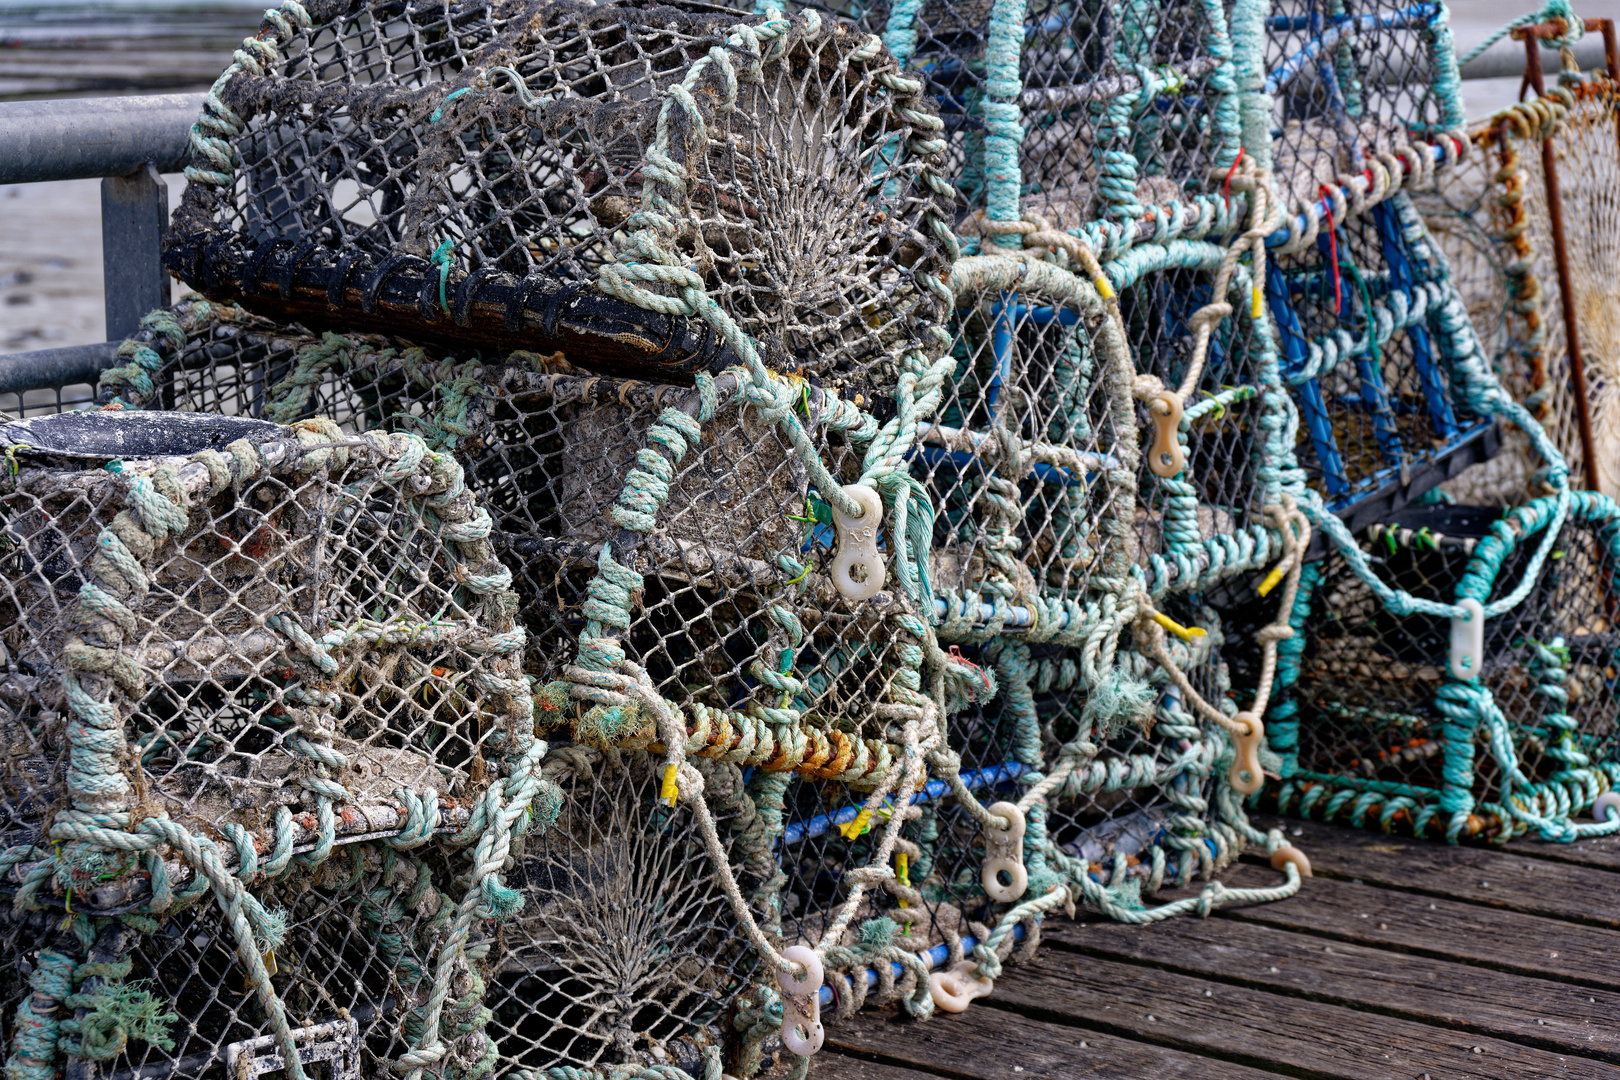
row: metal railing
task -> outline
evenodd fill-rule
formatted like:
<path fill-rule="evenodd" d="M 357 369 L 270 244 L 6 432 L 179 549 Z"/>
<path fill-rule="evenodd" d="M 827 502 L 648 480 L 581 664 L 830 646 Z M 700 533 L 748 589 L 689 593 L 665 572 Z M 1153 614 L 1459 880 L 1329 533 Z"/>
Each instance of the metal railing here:
<path fill-rule="evenodd" d="M 169 213 L 167 187 L 159 174 L 181 170 L 187 158 L 190 127 L 202 108 L 204 94 L 175 94 L 0 103 L 0 184 L 102 177 L 103 254 L 107 342 L 0 356 L 0 396 L 42 387 L 96 382 L 99 372 L 115 363 L 118 342 L 137 329 L 141 316 L 168 303 L 169 287 L 159 252 Z M 1525 52 L 1514 42 L 1502 42 L 1460 72 L 1465 80 L 1519 76 L 1525 71 Z M 1603 42 L 1584 38 L 1574 52 L 1583 69 L 1603 65 Z M 1375 76 L 1387 82 L 1405 82 L 1413 73 L 1393 66 Z M 1557 65 L 1556 53 L 1545 53 L 1546 64 Z"/>
<path fill-rule="evenodd" d="M 203 94 L 0 102 L 0 184 L 100 178 L 106 330 L 109 342 L 0 356 L 0 395 L 44 387 L 96 382 L 99 372 L 115 363 L 117 342 L 136 330 L 142 315 L 169 302 L 169 282 L 161 260 L 161 240 L 169 219 L 168 188 L 160 174 L 181 170 L 187 156 L 190 127 L 202 108 Z"/>

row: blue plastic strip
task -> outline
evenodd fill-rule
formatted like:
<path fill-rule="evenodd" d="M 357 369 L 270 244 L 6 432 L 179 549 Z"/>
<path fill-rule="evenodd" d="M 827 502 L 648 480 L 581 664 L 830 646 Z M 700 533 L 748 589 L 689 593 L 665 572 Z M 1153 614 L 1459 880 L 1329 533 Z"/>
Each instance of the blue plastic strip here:
<path fill-rule="evenodd" d="M 859 815 L 860 807 L 848 806 L 832 814 L 820 815 L 803 823 L 788 825 L 784 830 L 780 843 L 785 846 L 824 834 L 838 826 L 853 822 Z M 1014 761 L 998 765 L 963 773 L 961 779 L 969 789 L 998 786 L 1010 783 L 1031 767 Z M 911 805 L 917 805 L 938 799 L 950 792 L 950 785 L 942 779 L 933 779 L 911 797 Z"/>
<path fill-rule="evenodd" d="M 920 459 L 930 464 L 948 463 L 964 468 L 972 466 L 977 456 L 966 451 L 952 451 L 939 447 L 922 445 L 913 448 L 907 455 L 908 459 Z M 1083 478 L 1076 477 L 1061 467 L 1036 462 L 1030 465 L 1035 476 L 1042 481 L 1068 486 L 1092 482 L 1097 474 L 1089 473 Z"/>
<path fill-rule="evenodd" d="M 992 306 L 994 322 L 992 337 L 993 358 L 995 367 L 986 390 L 986 404 L 994 417 L 1002 386 L 1011 379 L 1011 357 L 1014 339 L 1014 328 L 1015 312 L 1019 306 L 1015 295 L 1003 292 L 1001 301 Z"/>
<path fill-rule="evenodd" d="M 1408 328 L 1406 333 L 1414 354 L 1414 360 L 1432 423 L 1440 438 L 1451 439 L 1458 434 L 1459 428 L 1441 372 L 1437 364 L 1427 328 L 1419 323 Z M 1400 233 L 1399 223 L 1393 210 L 1386 202 L 1373 207 L 1373 218 L 1379 234 L 1383 255 L 1390 272 L 1390 288 L 1411 295 L 1414 289 L 1414 277 L 1405 242 Z"/>
<path fill-rule="evenodd" d="M 1396 11 L 1373 13 L 1333 20 L 1334 24 L 1316 35 L 1280 64 L 1266 79 L 1265 90 L 1266 94 L 1275 94 L 1278 88 L 1294 79 L 1319 56 L 1335 46 L 1344 38 L 1367 30 L 1427 27 L 1439 10 L 1439 4 L 1421 3 Z"/>
<path fill-rule="evenodd" d="M 1329 497 L 1347 495 L 1350 488 L 1343 460 L 1338 449 L 1318 380 L 1311 379 L 1295 387 L 1297 403 L 1314 448 Z M 1283 366 L 1285 376 L 1303 369 L 1308 359 L 1306 340 L 1298 317 L 1289 300 L 1287 278 L 1274 259 L 1267 262 L 1267 298 L 1283 348 Z"/>

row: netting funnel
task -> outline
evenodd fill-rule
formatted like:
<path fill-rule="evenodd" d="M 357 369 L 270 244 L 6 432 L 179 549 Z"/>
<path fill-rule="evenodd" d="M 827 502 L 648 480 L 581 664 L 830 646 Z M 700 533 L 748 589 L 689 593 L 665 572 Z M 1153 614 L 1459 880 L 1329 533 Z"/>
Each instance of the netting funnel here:
<path fill-rule="evenodd" d="M 517 898 L 499 879 L 506 851 L 546 809 L 540 762 L 511 577 L 489 549 L 490 518 L 466 490 L 461 465 L 406 433 L 347 437 L 328 419 L 284 427 L 244 417 L 130 411 L 65 414 L 9 424 L 3 436 L 16 467 L 4 497 L 7 680 L 29 691 L 5 700 L 7 803 L 40 807 L 39 784 L 54 792 L 51 806 L 9 817 L 5 869 L 19 915 L 40 909 L 65 914 L 64 939 L 27 946 L 38 994 L 64 996 L 48 972 L 69 964 L 68 988 L 95 970 L 100 980 L 80 988 L 117 1032 L 61 1049 L 70 1056 L 113 1058 L 126 1053 L 200 1072 L 228 1063 L 240 1075 L 257 1075 L 265 1055 L 317 1055 L 340 1038 L 357 1056 L 362 1039 L 377 1053 L 480 1056 L 485 1044 L 475 993 L 485 929 L 472 918 L 505 919 Z M 369 938 L 331 913 L 359 898 L 361 886 L 400 894 Z M 388 1008 L 415 1018 L 396 1042 L 378 1004 L 400 963 L 414 963 Z M 243 992 L 195 980 L 233 952 L 249 980 Z M 126 977 L 139 959 L 158 980 L 133 1019 Z M 196 1018 L 181 1035 L 157 1022 L 152 1010 Z M 48 1067 L 58 1049 L 32 1045 L 16 1051 Z M 226 917 L 214 923 L 202 908 L 181 914 L 211 893 Z M 449 1010 L 430 1005 L 437 985 L 460 988 Z M 293 950 L 286 972 L 275 972 L 274 950 Z M 446 1051 L 441 1024 L 464 1025 Z M 443 832 L 447 843 L 405 858 Z M 98 967 L 73 969 L 88 951 Z"/>
<path fill-rule="evenodd" d="M 929 141 L 938 125 L 873 37 L 815 18 L 740 23 L 737 16 L 706 8 L 573 4 L 566 2 L 442 7 L 324 4 L 271 18 L 254 53 L 223 74 L 197 130 L 199 162 L 166 244 L 170 268 L 207 295 L 317 328 L 384 331 L 465 350 L 562 349 L 576 366 L 601 373 L 685 382 L 739 361 L 726 337 L 682 304 L 649 301 L 643 286 L 659 281 L 700 289 L 754 340 L 767 365 L 871 394 L 871 365 L 920 339 L 918 322 L 936 302 L 925 281 L 942 273 L 940 240 L 930 218 L 944 185 L 930 182 Z M 663 255 L 615 258 L 650 224 L 662 231 Z M 618 289 L 597 288 L 603 268 L 622 270 Z M 665 263 L 651 278 L 633 265 Z"/>
<path fill-rule="evenodd" d="M 1292 700 L 1280 700 L 1268 732 L 1283 760 L 1278 800 L 1284 810 L 1376 828 L 1501 842 L 1527 832 L 1556 841 L 1615 829 L 1600 811 L 1597 824 L 1577 821 L 1620 777 L 1616 743 L 1620 709 L 1613 692 L 1616 537 L 1620 535 L 1614 503 L 1596 493 L 1576 492 L 1561 525 L 1556 497 L 1537 499 L 1503 516 L 1499 508 L 1411 506 L 1365 533 L 1368 554 L 1377 553 L 1375 590 L 1337 556 L 1306 568 L 1314 603 L 1295 609 L 1301 636 L 1284 665 L 1283 681 L 1299 676 Z M 1395 587 L 1421 598 L 1478 602 L 1485 605 L 1477 650 L 1463 642 L 1473 672 L 1458 668 L 1455 621 L 1422 610 L 1391 615 L 1386 594 Z M 1551 530 L 1556 545 L 1544 567 L 1538 566 L 1538 542 Z M 1512 610 L 1490 615 L 1490 607 L 1515 595 L 1524 597 Z"/>
<path fill-rule="evenodd" d="M 563 805 L 555 827 L 530 841 L 508 880 L 529 897 L 523 911 L 505 928 L 504 945 L 488 995 L 502 1056 L 501 1069 L 673 1064 L 700 1075 L 704 1052 L 715 1053 L 724 1044 L 734 1002 L 753 976 L 758 960 L 735 920 L 687 806 L 668 807 L 658 797 L 661 765 L 642 753 L 606 754 L 568 746 L 552 750 L 546 769 L 563 787 Z M 735 880 L 763 916 L 757 895 L 775 873 L 756 810 L 736 766 L 704 763 L 710 783 L 706 790 Z"/>

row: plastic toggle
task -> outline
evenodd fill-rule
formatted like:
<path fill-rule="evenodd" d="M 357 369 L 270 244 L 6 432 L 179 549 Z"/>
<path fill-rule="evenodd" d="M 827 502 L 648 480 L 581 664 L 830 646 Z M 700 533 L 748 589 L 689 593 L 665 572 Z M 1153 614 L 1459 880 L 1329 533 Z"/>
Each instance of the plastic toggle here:
<path fill-rule="evenodd" d="M 1592 814 L 1599 823 L 1610 821 L 1611 817 L 1620 818 L 1620 792 L 1614 791 L 1608 791 L 1598 796 L 1593 806 Z"/>
<path fill-rule="evenodd" d="M 1263 785 L 1264 779 L 1259 756 L 1259 748 L 1263 739 L 1264 725 L 1257 715 L 1246 712 L 1240 712 L 1232 719 L 1239 724 L 1247 724 L 1247 734 L 1236 733 L 1232 735 L 1236 756 L 1228 776 L 1229 783 L 1233 790 L 1241 794 L 1248 795 L 1259 791 Z"/>
<path fill-rule="evenodd" d="M 810 1057 L 822 1048 L 825 1033 L 820 1018 L 820 992 L 824 979 L 824 971 L 820 958 L 808 946 L 796 945 L 783 950 L 783 958 L 805 967 L 805 974 L 797 979 L 786 971 L 779 972 L 778 977 L 783 1007 L 783 1017 L 780 1035 L 783 1045 L 794 1054 L 801 1057 Z"/>
<path fill-rule="evenodd" d="M 1455 679 L 1466 680 L 1477 678 L 1481 673 L 1484 650 L 1484 630 L 1485 616 L 1483 606 L 1479 601 L 1471 598 L 1459 601 L 1458 605 L 1466 613 L 1466 617 L 1456 617 L 1451 620 L 1451 638 L 1449 660 L 1449 672 Z"/>
<path fill-rule="evenodd" d="M 886 580 L 886 569 L 877 545 L 877 531 L 882 518 L 882 502 L 877 492 L 863 485 L 847 485 L 842 490 L 861 505 L 862 513 L 857 517 L 846 516 L 835 505 L 832 509 L 836 536 L 837 553 L 830 570 L 834 585 L 845 598 L 854 601 L 870 599 L 882 589 Z M 854 579 L 857 568 L 862 570 L 862 581 Z"/>
<path fill-rule="evenodd" d="M 935 971 L 930 977 L 930 993 L 937 1008 L 948 1013 L 962 1013 L 974 999 L 990 995 L 994 987 L 993 979 L 974 976 L 975 961 L 965 959 L 946 971 Z"/>
<path fill-rule="evenodd" d="M 1016 901 L 1024 894 L 1028 884 L 1028 874 L 1023 862 L 1023 842 L 1026 826 L 1023 812 L 1010 802 L 997 802 L 986 809 L 990 815 L 1007 819 L 1008 825 L 1005 829 L 998 829 L 992 824 L 985 825 L 986 857 L 982 865 L 981 882 L 987 894 L 997 902 L 1008 903 Z M 1003 886 L 999 876 L 1003 872 L 1010 877 L 1010 883 Z"/>
<path fill-rule="evenodd" d="M 1154 427 L 1154 438 L 1148 453 L 1149 466 L 1155 475 L 1166 478 L 1173 478 L 1183 471 L 1185 464 L 1185 456 L 1177 436 L 1183 413 L 1182 403 L 1174 393 L 1165 390 L 1148 401 L 1148 411 Z"/>
<path fill-rule="evenodd" d="M 1292 863 L 1296 868 L 1302 878 L 1313 877 L 1311 864 L 1306 854 L 1294 846 L 1284 844 L 1270 854 L 1270 863 L 1273 869 L 1282 872 L 1285 865 Z"/>

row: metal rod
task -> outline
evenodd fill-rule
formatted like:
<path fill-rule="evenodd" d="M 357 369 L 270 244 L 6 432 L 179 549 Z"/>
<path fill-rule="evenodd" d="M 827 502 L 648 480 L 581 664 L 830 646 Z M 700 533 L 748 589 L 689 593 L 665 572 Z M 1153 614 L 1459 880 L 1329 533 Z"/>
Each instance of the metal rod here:
<path fill-rule="evenodd" d="M 106 342 L 94 344 L 0 355 L 0 394 L 19 394 L 32 390 L 79 384 L 96 385 L 101 371 L 116 365 L 119 342 Z"/>
<path fill-rule="evenodd" d="M 106 176 L 101 183 L 104 283 L 105 337 L 116 340 L 134 334 L 146 313 L 167 306 L 170 296 L 169 278 L 162 262 L 161 241 L 169 221 L 168 188 L 153 164 L 142 165 L 126 176 Z"/>
<path fill-rule="evenodd" d="M 49 100 L 0 103 L 0 184 L 130 175 L 150 162 L 161 172 L 174 172 L 182 168 L 189 153 L 189 130 L 202 109 L 204 94 L 172 94 L 167 95 Z"/>
<path fill-rule="evenodd" d="M 1582 464 L 1586 488 L 1599 491 L 1598 473 L 1586 376 L 1577 323 L 1577 309 L 1572 280 L 1557 171 L 1555 145 L 1550 135 L 1542 141 L 1542 161 L 1561 302 L 1583 460 Z M 1563 33 L 1563 20 L 1556 20 L 1557 29 L 1549 34 L 1547 24 L 1516 29 L 1513 36 L 1524 41 L 1526 52 L 1526 79 L 1539 97 L 1546 95 L 1538 39 Z"/>

